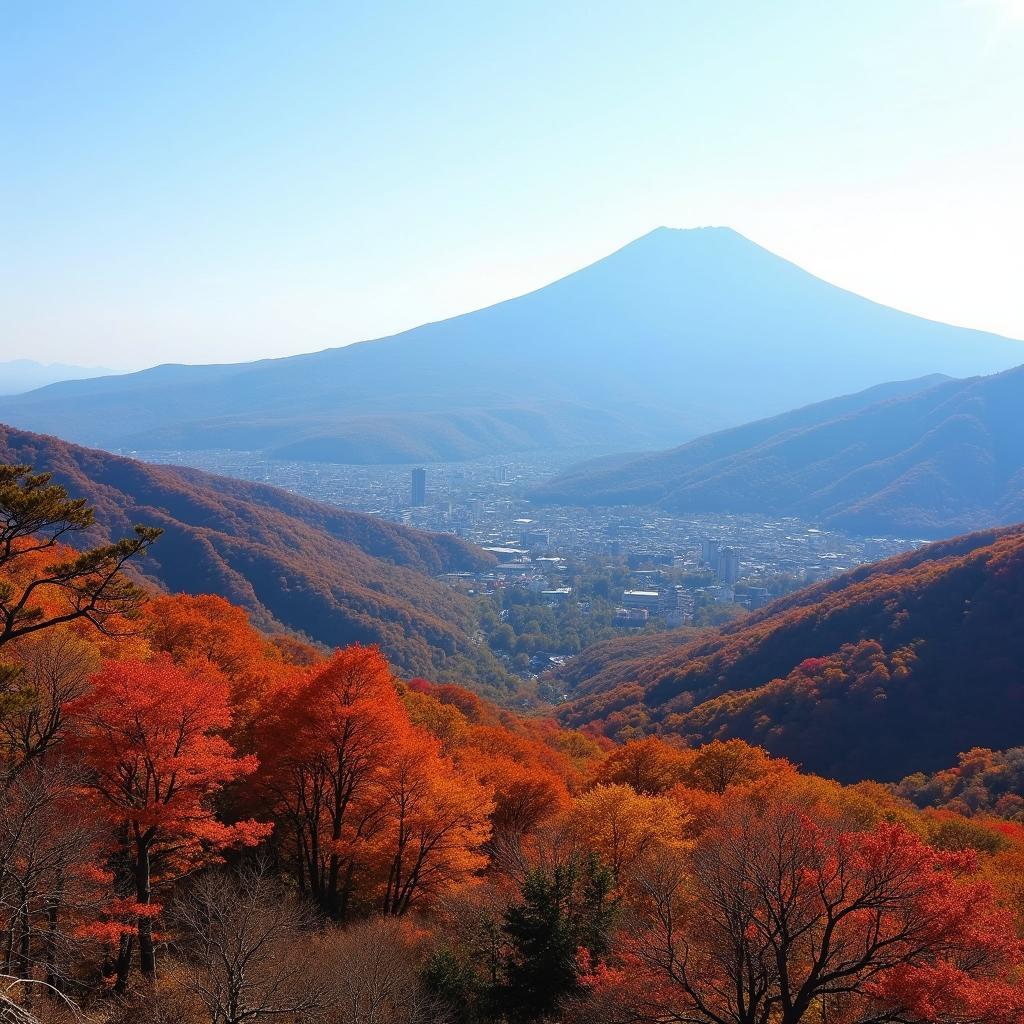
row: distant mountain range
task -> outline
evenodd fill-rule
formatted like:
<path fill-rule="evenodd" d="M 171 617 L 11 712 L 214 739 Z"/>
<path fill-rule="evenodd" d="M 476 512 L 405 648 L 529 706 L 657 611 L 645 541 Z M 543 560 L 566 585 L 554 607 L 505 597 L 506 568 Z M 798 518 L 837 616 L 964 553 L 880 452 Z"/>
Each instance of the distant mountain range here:
<path fill-rule="evenodd" d="M 999 371 L 1024 362 L 1024 343 L 937 323 L 882 306 L 824 282 L 727 228 L 676 230 L 660 228 L 585 269 L 519 298 L 388 338 L 300 356 L 235 365 L 165 366 L 122 376 L 58 384 L 0 402 L 0 418 L 19 426 L 111 450 L 243 448 L 285 458 L 349 462 L 452 460 L 501 451 L 585 445 L 612 451 L 668 444 L 877 383 L 938 372 L 958 376 Z"/>
<path fill-rule="evenodd" d="M 166 531 L 137 569 L 150 584 L 174 592 L 219 594 L 248 610 L 256 625 L 268 631 L 294 630 L 332 647 L 358 642 L 379 644 L 405 673 L 483 683 L 485 689 L 511 682 L 469 638 L 477 623 L 468 601 L 434 578 L 437 573 L 486 567 L 494 557 L 455 537 L 425 533 L 298 497 L 269 486 L 223 478 L 192 469 L 151 465 L 0 425 L 0 463 L 31 464 L 38 471 L 48 471 L 75 496 L 86 498 L 95 509 L 97 524 L 86 540 L 94 544 L 127 534 L 136 522 L 162 527 Z"/>
<path fill-rule="evenodd" d="M 540 501 L 590 505 L 652 504 L 672 512 L 747 512 L 800 516 L 861 533 L 880 532 L 935 537 L 1024 520 L 1024 366 L 997 375 L 961 380 L 927 378 L 873 389 L 704 437 L 669 451 L 597 461 L 579 466 L 540 488 L 534 496 Z"/>
<path fill-rule="evenodd" d="M 36 389 L 55 382 L 90 378 L 111 375 L 113 371 L 100 367 L 87 367 L 56 363 L 46 364 L 27 359 L 19 359 L 10 361 L 0 361 L 0 395 L 13 395 Z"/>
<path fill-rule="evenodd" d="M 788 597 L 709 636 L 646 655 L 631 641 L 612 640 L 591 648 L 560 671 L 560 680 L 571 698 L 560 712 L 564 723 L 589 726 L 621 739 L 653 731 L 694 742 L 739 737 L 797 762 L 806 770 L 847 781 L 863 779 L 897 780 L 914 771 L 933 771 L 955 762 L 958 753 L 976 746 L 1003 748 L 1020 742 L 1024 729 L 1024 525 L 935 543 L 908 555 L 866 566 Z"/>

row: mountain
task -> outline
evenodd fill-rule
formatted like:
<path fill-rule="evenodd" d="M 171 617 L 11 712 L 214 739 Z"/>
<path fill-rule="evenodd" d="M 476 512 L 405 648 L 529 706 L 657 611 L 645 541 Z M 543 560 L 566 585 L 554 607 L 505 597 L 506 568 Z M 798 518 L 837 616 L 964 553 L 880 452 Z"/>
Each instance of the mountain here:
<path fill-rule="evenodd" d="M 611 451 L 665 445 L 874 384 L 935 373 L 961 376 L 998 371 L 1024 362 L 1024 343 L 937 323 L 884 307 L 827 283 L 726 228 L 672 230 L 661 227 L 592 265 L 536 291 L 480 310 L 383 339 L 288 358 L 233 365 L 164 365 L 133 374 L 57 384 L 0 402 L 0 420 L 110 450 L 245 448 L 292 459 L 375 462 L 461 458 L 501 450 L 588 444 Z"/>
<path fill-rule="evenodd" d="M 691 742 L 739 737 L 800 763 L 803 769 L 847 781 L 862 779 L 897 780 L 912 772 L 940 770 L 972 747 L 1006 748 L 1019 743 L 1024 723 L 1024 525 L 934 543 L 909 554 L 867 566 L 782 599 L 708 637 L 699 638 L 651 657 L 612 642 L 588 652 L 582 670 L 570 661 L 559 677 L 570 698 L 560 713 L 564 723 L 590 726 L 619 739 L 650 731 L 680 736 Z"/>
<path fill-rule="evenodd" d="M 99 367 L 86 367 L 56 363 L 46 364 L 27 359 L 19 359 L 10 361 L 0 362 L 0 395 L 13 395 L 36 389 L 55 382 L 91 378 L 110 375 L 113 371 Z"/>
<path fill-rule="evenodd" d="M 1019 413 L 1024 407 L 1024 366 L 994 376 L 937 382 L 931 378 L 866 391 L 704 437 L 669 451 L 583 465 L 544 485 L 534 496 L 537 500 L 567 504 L 653 504 L 671 512 L 748 512 L 799 516 L 856 532 L 946 537 L 969 530 L 1024 520 L 1024 436 Z"/>
<path fill-rule="evenodd" d="M 220 594 L 247 610 L 257 626 L 269 631 L 293 630 L 333 647 L 354 642 L 378 643 L 405 673 L 493 682 L 502 675 L 469 638 L 476 622 L 470 603 L 432 576 L 489 565 L 494 558 L 455 537 L 429 534 L 299 497 L 265 485 L 223 478 L 192 469 L 151 465 L 0 425 L 0 463 L 31 464 L 39 471 L 48 471 L 75 496 L 85 497 L 95 509 L 97 524 L 84 541 L 96 543 L 126 534 L 137 521 L 164 528 L 164 534 L 138 568 L 148 583 L 173 592 Z"/>

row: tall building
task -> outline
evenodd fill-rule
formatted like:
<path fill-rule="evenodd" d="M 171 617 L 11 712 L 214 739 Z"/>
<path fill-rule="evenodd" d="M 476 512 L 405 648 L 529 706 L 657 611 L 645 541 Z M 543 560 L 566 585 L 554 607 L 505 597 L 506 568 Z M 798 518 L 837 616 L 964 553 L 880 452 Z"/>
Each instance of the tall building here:
<path fill-rule="evenodd" d="M 734 584 L 740 577 L 740 567 L 739 552 L 732 548 L 728 547 L 721 549 L 718 555 L 717 575 L 724 584 Z"/>
<path fill-rule="evenodd" d="M 411 499 L 410 503 L 412 507 L 421 507 L 426 505 L 426 471 L 422 468 L 413 468 L 411 476 Z"/>
<path fill-rule="evenodd" d="M 550 546 L 550 531 L 539 527 L 530 527 L 521 532 L 521 542 L 522 546 L 531 550 L 546 549 Z"/>
<path fill-rule="evenodd" d="M 719 548 L 719 541 L 711 539 L 706 539 L 701 542 L 701 559 L 703 563 L 713 571 L 718 572 Z"/>

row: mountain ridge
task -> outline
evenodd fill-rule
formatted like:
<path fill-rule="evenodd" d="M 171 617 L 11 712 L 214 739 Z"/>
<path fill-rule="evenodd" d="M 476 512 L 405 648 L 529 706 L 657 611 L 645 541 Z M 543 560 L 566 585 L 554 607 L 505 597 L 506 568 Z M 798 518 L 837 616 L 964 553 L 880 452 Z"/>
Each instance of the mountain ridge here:
<path fill-rule="evenodd" d="M 967 374 L 999 370 L 1024 360 L 1024 343 L 930 321 L 877 304 L 817 278 L 729 229 L 656 229 L 607 256 L 536 290 L 459 316 L 409 329 L 389 337 L 254 363 L 191 366 L 171 364 L 123 377 L 66 383 L 0 402 L 0 417 L 15 425 L 110 449 L 235 448 L 288 452 L 292 458 L 353 458 L 353 440 L 374 416 L 380 442 L 357 454 L 360 461 L 399 461 L 403 443 L 420 441 L 424 422 L 454 437 L 446 453 L 440 442 L 427 444 L 419 457 L 470 457 L 489 444 L 542 447 L 653 447 L 874 384 L 879 379 L 905 379 L 934 372 Z M 530 430 L 498 430 L 493 441 L 487 435 L 494 409 L 529 420 Z"/>
<path fill-rule="evenodd" d="M 116 376 L 115 372 L 103 367 L 90 367 L 56 362 L 52 363 L 44 363 L 31 359 L 23 358 L 0 362 L 0 396 L 20 394 L 39 389 L 53 383 L 57 383 L 69 380 L 88 379 L 103 376 Z"/>
<path fill-rule="evenodd" d="M 608 505 L 649 504 L 674 513 L 758 511 L 771 515 L 795 515 L 859 533 L 885 532 L 937 538 L 991 525 L 1008 524 L 1024 518 L 1024 443 L 1020 439 L 1016 411 L 1024 401 L 1024 366 L 986 377 L 911 381 L 876 402 L 873 389 L 703 437 L 666 451 L 576 467 L 534 491 L 535 499 L 551 503 Z"/>

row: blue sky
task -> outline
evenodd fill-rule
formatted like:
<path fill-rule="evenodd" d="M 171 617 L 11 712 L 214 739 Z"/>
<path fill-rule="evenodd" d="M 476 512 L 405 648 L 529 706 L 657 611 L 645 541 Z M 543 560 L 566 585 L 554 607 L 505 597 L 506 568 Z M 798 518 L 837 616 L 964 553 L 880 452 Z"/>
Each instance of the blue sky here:
<path fill-rule="evenodd" d="M 727 224 L 831 281 L 916 313 L 1024 338 L 1024 0 L 900 0 L 845 2 L 422 3 L 390 4 L 207 2 L 9 4 L 3 10 L 2 88 L 0 355 L 134 367 L 165 361 L 237 360 L 306 351 L 389 333 L 521 293 L 592 261 L 657 225 Z"/>

